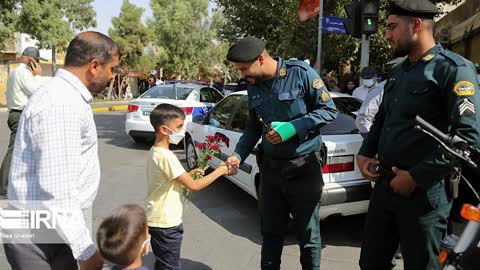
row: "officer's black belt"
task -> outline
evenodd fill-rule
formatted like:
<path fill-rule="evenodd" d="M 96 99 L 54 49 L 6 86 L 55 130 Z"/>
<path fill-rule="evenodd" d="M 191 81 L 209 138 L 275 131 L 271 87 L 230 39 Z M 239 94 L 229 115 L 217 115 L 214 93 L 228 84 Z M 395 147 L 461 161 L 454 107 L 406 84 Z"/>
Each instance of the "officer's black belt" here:
<path fill-rule="evenodd" d="M 10 109 L 11 112 L 15 112 L 22 113 L 22 110 L 12 109 Z"/>

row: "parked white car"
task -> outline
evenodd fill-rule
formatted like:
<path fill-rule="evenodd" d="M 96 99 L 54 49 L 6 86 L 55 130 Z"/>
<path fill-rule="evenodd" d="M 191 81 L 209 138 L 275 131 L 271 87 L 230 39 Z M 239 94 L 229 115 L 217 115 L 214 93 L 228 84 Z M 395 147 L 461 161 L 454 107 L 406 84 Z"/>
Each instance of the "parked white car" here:
<path fill-rule="evenodd" d="M 326 164 L 322 167 L 324 186 L 321 202 L 320 215 L 322 219 L 332 215 L 353 215 L 367 212 L 370 194 L 372 189 L 369 181 L 362 176 L 356 163 L 356 156 L 363 140 L 355 126 L 355 114 L 361 106 L 361 101 L 348 95 L 336 93 L 330 93 L 338 109 L 338 116 L 335 120 L 321 129 L 324 145 L 323 152 L 327 153 Z M 229 156 L 231 156 L 245 128 L 248 117 L 248 99 L 246 91 L 240 91 L 231 94 L 218 103 L 207 115 L 197 116 L 186 126 L 185 149 L 188 168 L 193 169 L 197 156 L 197 150 L 194 146 L 198 143 L 203 142 L 207 135 L 213 135 L 218 131 L 230 138 L 230 146 L 221 148 L 221 153 L 208 162 L 211 167 L 215 168 Z M 227 177 L 228 179 L 254 197 L 257 198 L 260 177 L 254 154 L 250 154 L 240 168 L 236 175 Z"/>
<path fill-rule="evenodd" d="M 165 103 L 171 104 L 179 107 L 185 112 L 186 116 L 185 123 L 192 122 L 192 116 L 207 114 L 212 107 L 223 98 L 222 94 L 214 88 L 199 84 L 189 83 L 175 83 L 156 86 L 151 88 L 139 97 L 128 104 L 128 111 L 126 115 L 125 129 L 127 134 L 136 142 L 143 142 L 148 138 L 155 138 L 154 130 L 150 123 L 149 116 L 151 112 L 157 105 Z"/>

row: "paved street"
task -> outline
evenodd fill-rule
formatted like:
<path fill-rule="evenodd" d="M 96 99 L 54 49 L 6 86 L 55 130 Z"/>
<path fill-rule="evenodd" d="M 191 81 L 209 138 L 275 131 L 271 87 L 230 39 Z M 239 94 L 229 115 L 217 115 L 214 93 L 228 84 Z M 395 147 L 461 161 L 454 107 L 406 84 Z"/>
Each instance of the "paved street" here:
<path fill-rule="evenodd" d="M 259 269 L 261 237 L 259 231 L 259 222 L 257 217 L 256 200 L 226 179 L 220 179 L 209 187 L 194 195 L 184 214 L 184 224 L 185 232 L 182 250 L 183 269 L 188 270 L 232 270 Z M 129 203 L 143 204 L 146 191 L 145 161 L 149 145 L 136 145 L 124 132 L 124 112 L 95 113 L 99 139 L 99 151 L 102 173 L 100 188 L 94 206 L 94 228 L 97 228 L 102 218 L 108 215 L 113 208 L 122 204 Z M 331 270 L 340 270 L 357 269 L 364 215 L 348 217 L 330 217 L 321 224 L 324 247 L 322 253 L 322 269 Z M 292 233 L 285 243 L 282 260 L 282 269 L 291 270 L 300 269 L 298 247 L 295 243 L 295 239 Z M 7 113 L 0 113 L 0 154 L 2 159 L 8 142 Z M 2 247 L 0 249 L 0 270 L 9 269 Z M 153 270 L 153 258 L 151 254 L 145 258 L 145 266 Z M 183 149 L 179 148 L 174 152 L 184 161 Z M 399 267 L 394 269 L 404 269 Z"/>

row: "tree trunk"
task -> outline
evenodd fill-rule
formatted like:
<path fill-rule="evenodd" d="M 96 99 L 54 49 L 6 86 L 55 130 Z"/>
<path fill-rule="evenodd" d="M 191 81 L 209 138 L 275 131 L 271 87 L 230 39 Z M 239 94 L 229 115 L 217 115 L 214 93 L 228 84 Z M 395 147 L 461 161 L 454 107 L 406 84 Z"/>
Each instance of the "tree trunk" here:
<path fill-rule="evenodd" d="M 111 98 L 112 91 L 115 80 L 116 79 L 112 79 L 110 82 L 110 83 L 107 94 L 107 99 L 110 100 Z"/>
<path fill-rule="evenodd" d="M 56 47 L 54 46 L 53 45 L 51 49 L 52 53 L 52 78 L 55 74 L 56 68 Z"/>

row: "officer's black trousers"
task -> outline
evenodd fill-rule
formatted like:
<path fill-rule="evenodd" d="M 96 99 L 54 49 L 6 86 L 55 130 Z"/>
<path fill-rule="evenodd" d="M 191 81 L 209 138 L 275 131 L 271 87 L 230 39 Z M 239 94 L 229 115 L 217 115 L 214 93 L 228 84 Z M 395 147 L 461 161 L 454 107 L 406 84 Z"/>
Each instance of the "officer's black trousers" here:
<path fill-rule="evenodd" d="M 392 269 L 392 258 L 397 250 L 399 243 L 403 257 L 405 270 L 429 270 L 438 269 L 437 258 L 440 251 L 440 242 L 446 233 L 449 212 L 452 205 L 447 199 L 443 181 L 437 183 L 426 191 L 417 187 L 410 198 L 404 197 L 392 191 L 386 179 L 376 184 L 371 196 L 365 227 L 360 258 L 360 267 L 364 270 L 381 270 Z"/>
<path fill-rule="evenodd" d="M 320 164 L 316 161 L 308 163 L 300 168 L 290 169 L 281 161 L 272 160 L 266 157 L 260 166 L 261 177 L 259 195 L 259 205 L 261 220 L 261 231 L 263 239 L 261 257 L 261 269 L 280 269 L 282 250 L 289 220 L 289 213 L 293 216 L 297 240 L 300 246 L 301 256 L 300 260 L 303 269 L 319 269 L 320 263 L 321 244 L 319 210 L 323 184 Z"/>

